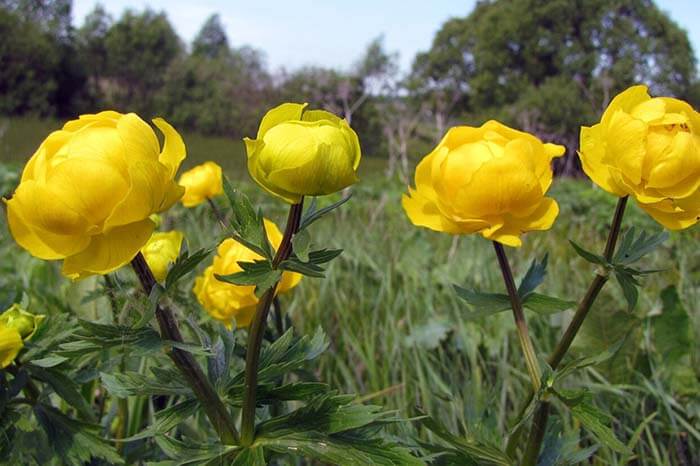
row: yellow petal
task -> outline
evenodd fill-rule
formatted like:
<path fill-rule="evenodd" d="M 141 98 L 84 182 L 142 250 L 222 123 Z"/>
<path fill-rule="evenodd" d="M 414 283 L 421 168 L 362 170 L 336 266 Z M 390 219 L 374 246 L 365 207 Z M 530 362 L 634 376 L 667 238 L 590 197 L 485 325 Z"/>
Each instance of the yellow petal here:
<path fill-rule="evenodd" d="M 162 150 L 159 157 L 160 162 L 170 169 L 170 178 L 173 179 L 182 161 L 186 156 L 186 147 L 180 135 L 171 125 L 161 118 L 155 118 L 152 121 L 164 135 L 164 142 Z"/>
<path fill-rule="evenodd" d="M 402 195 L 402 205 L 404 210 L 412 223 L 417 226 L 421 226 L 436 231 L 454 234 L 463 234 L 475 232 L 489 225 L 483 221 L 477 220 L 471 222 L 467 221 L 458 223 L 443 215 L 435 202 L 422 195 L 420 190 L 414 190 L 409 188 L 409 195 Z"/>
<path fill-rule="evenodd" d="M 89 236 L 91 232 L 91 226 L 87 219 L 64 203 L 59 196 L 40 183 L 31 180 L 20 184 L 13 197 L 7 204 L 11 231 L 17 242 L 35 256 L 46 259 L 53 259 L 77 253 L 85 248 L 89 242 Z"/>
<path fill-rule="evenodd" d="M 152 233 L 155 226 L 153 222 L 148 218 L 139 222 L 116 227 L 108 232 L 93 236 L 87 248 L 75 255 L 65 258 L 62 273 L 69 278 L 78 279 L 94 274 L 107 274 L 130 262 L 148 240 Z"/>
<path fill-rule="evenodd" d="M 650 172 L 646 187 L 651 188 L 657 188 L 668 197 L 685 197 L 697 190 L 700 185 L 700 153 L 699 146 L 695 143 L 693 135 L 687 132 L 678 132 L 672 139 L 667 151 L 656 159 L 655 163 Z"/>
<path fill-rule="evenodd" d="M 3 369 L 11 364 L 17 356 L 23 346 L 23 342 L 20 334 L 17 329 L 8 327 L 3 324 L 0 324 L 0 369 Z"/>
<path fill-rule="evenodd" d="M 151 126 L 134 113 L 129 113 L 121 117 L 117 123 L 117 130 L 123 142 L 127 156 L 129 161 L 139 160 L 158 161 L 160 152 L 160 145 L 155 133 Z"/>
<path fill-rule="evenodd" d="M 597 124 L 592 127 L 581 127 L 580 140 L 581 148 L 578 154 L 582 164 L 583 169 L 587 176 L 603 189 L 618 196 L 623 196 L 628 194 L 625 189 L 617 184 L 611 174 L 610 166 L 602 162 L 605 156 L 606 144 L 602 138 L 601 129 L 601 125 Z"/>
<path fill-rule="evenodd" d="M 669 200 L 654 204 L 649 204 L 637 203 L 644 210 L 656 221 L 669 230 L 680 230 L 688 228 L 694 225 L 700 221 L 700 209 L 693 211 L 687 211 L 678 207 L 674 207 L 672 202 Z"/>
<path fill-rule="evenodd" d="M 284 122 L 301 120 L 304 110 L 308 104 L 288 103 L 284 103 L 268 111 L 262 119 L 257 135 L 257 140 L 262 140 L 269 129 L 270 129 Z"/>
<path fill-rule="evenodd" d="M 648 93 L 647 87 L 643 85 L 634 85 L 615 96 L 606 109 L 601 119 L 601 123 L 604 127 L 608 125 L 613 115 L 619 111 L 621 111 L 628 114 L 632 112 L 635 107 L 651 98 Z"/>
<path fill-rule="evenodd" d="M 634 185 L 639 185 L 642 178 L 642 168 L 646 152 L 645 143 L 648 126 L 643 121 L 635 119 L 620 110 L 611 115 L 609 124 L 605 130 L 606 152 L 602 159 L 604 163 L 618 167 L 621 171 L 624 177 L 631 181 Z"/>
<path fill-rule="evenodd" d="M 130 184 L 128 193 L 124 195 L 119 203 L 113 210 L 105 223 L 105 228 L 129 224 L 140 221 L 154 213 L 162 212 L 170 207 L 181 198 L 184 193 L 185 189 L 174 182 L 170 176 L 169 169 L 158 161 L 138 160 L 129 165 Z"/>

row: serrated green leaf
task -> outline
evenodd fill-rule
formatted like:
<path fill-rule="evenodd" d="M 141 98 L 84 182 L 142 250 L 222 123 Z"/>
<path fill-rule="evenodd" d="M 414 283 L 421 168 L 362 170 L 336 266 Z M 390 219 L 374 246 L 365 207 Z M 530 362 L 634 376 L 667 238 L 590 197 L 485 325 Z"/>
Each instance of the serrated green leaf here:
<path fill-rule="evenodd" d="M 511 309 L 511 304 L 510 299 L 506 294 L 488 293 L 484 293 L 471 289 L 463 288 L 457 285 L 453 285 L 457 295 L 475 308 L 475 311 L 468 313 L 466 318 L 472 319 L 486 316 Z"/>
<path fill-rule="evenodd" d="M 602 256 L 598 255 L 586 250 L 570 239 L 569 242 L 575 250 L 577 254 L 589 262 L 609 268 L 611 264 Z"/>
<path fill-rule="evenodd" d="M 265 460 L 264 452 L 262 447 L 253 447 L 251 448 L 245 448 L 236 454 L 231 466 L 265 466 L 268 464 Z"/>
<path fill-rule="evenodd" d="M 224 191 L 229 201 L 232 210 L 231 223 L 234 233 L 230 235 L 237 241 L 267 259 L 272 261 L 272 250 L 267 235 L 265 231 L 263 217 L 261 212 L 255 210 L 249 199 L 242 193 L 232 188 L 226 176 L 222 176 Z"/>
<path fill-rule="evenodd" d="M 545 254 L 542 260 L 539 262 L 535 258 L 531 263 L 517 290 L 519 296 L 522 298 L 526 296 L 532 292 L 543 282 L 546 275 L 546 271 L 548 258 L 548 254 Z"/>
<path fill-rule="evenodd" d="M 638 298 L 638 288 L 640 285 L 637 281 L 631 274 L 619 269 L 615 269 L 615 276 L 623 292 L 623 294 L 628 305 L 628 311 L 631 311 L 636 305 Z"/>
<path fill-rule="evenodd" d="M 626 231 L 621 240 L 620 245 L 613 259 L 613 263 L 618 264 L 630 264 L 640 259 L 645 255 L 654 250 L 669 238 L 668 232 L 663 231 L 650 235 L 643 231 L 638 237 L 635 237 L 635 229 L 632 227 Z"/>
<path fill-rule="evenodd" d="M 301 262 L 309 262 L 309 255 L 311 244 L 311 237 L 307 230 L 301 230 L 294 235 L 292 240 L 293 250 L 294 254 L 299 258 Z"/>
<path fill-rule="evenodd" d="M 168 290 L 172 288 L 179 280 L 193 270 L 205 259 L 210 255 L 213 249 L 202 248 L 191 254 L 186 250 L 183 251 L 176 260 L 170 269 L 166 277 L 165 284 L 165 289 Z"/>
<path fill-rule="evenodd" d="M 41 381 L 49 385 L 55 392 L 59 396 L 78 411 L 84 418 L 90 421 L 95 421 L 95 417 L 87 401 L 80 393 L 77 384 L 71 380 L 68 376 L 56 369 L 50 368 L 43 368 L 29 364 L 25 366 L 33 378 Z"/>
<path fill-rule="evenodd" d="M 265 421 L 258 426 L 255 445 L 279 452 L 300 454 L 304 456 L 332 463 L 351 466 L 368 465 L 423 465 L 424 463 L 411 455 L 407 449 L 383 439 L 378 430 L 383 424 L 389 421 L 389 413 L 382 412 L 380 407 L 353 403 L 354 396 L 338 395 L 333 392 L 328 392 L 309 401 L 307 405 L 285 415 Z"/>
<path fill-rule="evenodd" d="M 563 300 L 559 298 L 537 293 L 530 293 L 525 298 L 523 302 L 524 307 L 540 314 L 547 315 L 557 313 L 575 307 L 576 303 L 572 301 Z"/>
<path fill-rule="evenodd" d="M 626 454 L 630 453 L 629 448 L 616 437 L 613 431 L 608 425 L 611 419 L 609 415 L 600 410 L 587 401 L 584 401 L 570 406 L 565 403 L 569 407 L 572 414 L 601 444 L 619 453 Z"/>
<path fill-rule="evenodd" d="M 352 194 L 351 192 L 348 196 L 328 206 L 318 210 L 316 208 L 316 198 L 313 199 L 309 207 L 302 218 L 299 229 L 300 232 L 305 229 L 320 218 L 334 210 L 350 200 Z"/>
<path fill-rule="evenodd" d="M 129 396 L 140 395 L 152 396 L 153 395 L 191 395 L 191 389 L 180 382 L 175 381 L 171 379 L 155 378 L 150 377 L 134 372 L 128 372 L 112 374 L 102 373 L 99 374 L 103 384 L 108 391 L 115 396 L 121 398 L 125 398 Z"/>
<path fill-rule="evenodd" d="M 165 434 L 190 417 L 196 414 L 202 408 L 196 399 L 189 399 L 173 405 L 159 411 L 155 412 L 155 422 L 143 431 L 129 438 L 122 439 L 123 442 L 128 442 Z"/>
<path fill-rule="evenodd" d="M 277 269 L 273 269 L 270 261 L 266 260 L 261 260 L 253 262 L 238 262 L 238 264 L 243 270 L 234 274 L 226 275 L 214 274 L 218 280 L 238 285 L 249 286 L 255 286 L 255 295 L 259 298 L 281 278 L 282 271 Z"/>
<path fill-rule="evenodd" d="M 68 360 L 69 358 L 62 356 L 50 356 L 45 358 L 33 360 L 31 362 L 32 365 L 44 368 L 49 368 L 57 366 Z"/>
<path fill-rule="evenodd" d="M 56 454 L 64 460 L 64 464 L 88 464 L 92 458 L 100 458 L 112 464 L 123 464 L 122 458 L 110 444 L 99 436 L 100 429 L 99 425 L 88 424 L 68 417 L 53 407 L 39 403 L 34 406 L 34 413 L 39 423 L 46 433 L 49 443 Z"/>
<path fill-rule="evenodd" d="M 603 351 L 597 352 L 594 355 L 577 359 L 563 365 L 559 369 L 555 371 L 554 380 L 558 381 L 562 380 L 573 373 L 584 368 L 598 365 L 610 359 L 616 355 L 625 342 L 626 338 L 623 337 L 612 345 L 612 346 Z"/>
<path fill-rule="evenodd" d="M 446 446 L 433 445 L 433 451 L 456 452 L 461 456 L 475 464 L 484 466 L 488 465 L 509 466 L 515 463 L 505 453 L 498 448 L 485 442 L 479 442 L 462 438 L 451 433 L 444 425 L 434 418 L 429 416 L 426 416 L 421 419 L 422 424 L 446 443 Z"/>
<path fill-rule="evenodd" d="M 295 257 L 291 257 L 279 264 L 280 269 L 298 273 L 315 278 L 324 278 L 325 276 L 323 272 L 326 271 L 321 267 L 311 263 L 306 263 L 302 262 Z"/>
<path fill-rule="evenodd" d="M 154 437 L 156 443 L 167 456 L 175 460 L 174 464 L 178 466 L 193 465 L 206 465 L 213 460 L 215 465 L 229 464 L 222 459 L 241 447 L 231 445 L 223 445 L 215 443 L 207 444 L 196 444 L 188 439 L 185 441 L 176 439 L 172 437 L 164 435 L 158 435 Z"/>

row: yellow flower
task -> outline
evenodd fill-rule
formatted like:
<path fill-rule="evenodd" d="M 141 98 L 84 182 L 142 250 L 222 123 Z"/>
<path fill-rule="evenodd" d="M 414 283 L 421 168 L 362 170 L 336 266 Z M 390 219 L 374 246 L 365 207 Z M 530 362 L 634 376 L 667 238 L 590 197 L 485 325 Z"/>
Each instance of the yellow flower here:
<path fill-rule="evenodd" d="M 182 204 L 186 207 L 192 207 L 218 195 L 223 192 L 222 181 L 222 170 L 219 165 L 212 161 L 208 161 L 191 169 L 182 174 L 179 181 L 180 185 L 185 187 L 185 193 L 182 199 Z"/>
<path fill-rule="evenodd" d="M 552 181 L 551 159 L 563 155 L 565 147 L 553 144 L 544 144 L 533 135 L 512 129 L 496 121 L 489 121 L 478 128 L 463 126 L 451 128 L 436 148 L 417 165 L 415 177 L 416 188 L 402 198 L 403 207 L 412 223 L 438 231 L 457 234 L 481 233 L 485 238 L 516 247 L 521 245 L 520 234 L 528 231 L 549 229 L 558 214 L 558 204 L 552 199 L 544 196 Z"/>
<path fill-rule="evenodd" d="M 0 370 L 11 364 L 23 346 L 23 342 L 19 331 L 15 328 L 9 327 L 4 323 L 0 321 Z"/>
<path fill-rule="evenodd" d="M 179 255 L 183 238 L 183 234 L 179 231 L 173 231 L 167 232 L 154 232 L 147 243 L 142 247 L 141 251 L 156 280 L 160 282 L 164 281 L 167 275 L 169 265 L 175 261 Z"/>
<path fill-rule="evenodd" d="M 328 112 L 320 110 L 305 110 L 306 104 L 285 103 L 269 111 L 262 119 L 256 139 L 245 138 L 248 161 L 248 169 L 252 178 L 267 191 L 289 203 L 298 203 L 303 195 L 322 195 L 336 192 L 358 181 L 356 173 L 361 157 L 359 141 L 356 134 L 345 121 Z"/>
<path fill-rule="evenodd" d="M 49 260 L 64 259 L 62 274 L 75 279 L 94 274 L 106 274 L 129 262 L 147 241 L 155 227 L 150 215 L 167 209 L 181 198 L 185 190 L 174 182 L 174 176 L 185 155 L 185 146 L 179 134 L 164 120 L 157 118 L 152 121 L 164 135 L 165 141 L 161 151 L 156 134 L 150 126 L 133 113 L 124 115 L 113 111 L 106 111 L 93 115 L 84 115 L 65 124 L 63 128 L 50 134 L 25 166 L 19 186 L 7 204 L 9 227 L 16 241 L 34 256 Z"/>
<path fill-rule="evenodd" d="M 230 284 L 216 279 L 215 274 L 226 275 L 238 272 L 242 270 L 238 262 L 250 262 L 263 257 L 230 238 L 223 241 L 219 246 L 212 265 L 206 268 L 203 274 L 195 280 L 194 291 L 199 301 L 210 316 L 230 327 L 235 319 L 237 327 L 247 327 L 250 323 L 255 311 L 258 300 L 254 293 L 254 286 L 243 286 Z M 284 272 L 277 289 L 278 294 L 295 287 L 301 279 L 301 275 L 296 273 Z M 270 242 L 274 248 L 278 248 L 283 235 L 274 223 L 265 218 L 264 225 Z"/>
<path fill-rule="evenodd" d="M 28 312 L 23 309 L 18 304 L 14 304 L 0 315 L 0 324 L 10 328 L 16 329 L 20 335 L 22 339 L 26 340 L 32 337 L 45 317 L 44 315 L 36 315 Z"/>
<path fill-rule="evenodd" d="M 618 196 L 632 195 L 644 210 L 665 227 L 674 230 L 686 228 L 698 222 L 700 218 L 700 114 L 684 101 L 665 97 L 650 98 L 646 86 L 638 85 L 630 88 L 615 97 L 605 111 L 599 123 L 590 127 L 581 127 L 580 157 L 585 172 L 594 182 L 607 191 Z"/>

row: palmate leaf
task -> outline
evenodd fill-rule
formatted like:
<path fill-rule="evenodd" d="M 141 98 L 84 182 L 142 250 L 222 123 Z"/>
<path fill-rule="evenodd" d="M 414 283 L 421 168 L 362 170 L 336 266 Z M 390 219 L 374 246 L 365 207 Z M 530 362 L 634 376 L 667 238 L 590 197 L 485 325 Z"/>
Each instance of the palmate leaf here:
<path fill-rule="evenodd" d="M 238 262 L 238 264 L 244 270 L 228 275 L 224 275 L 214 274 L 218 280 L 237 285 L 250 286 L 255 286 L 255 295 L 259 298 L 281 278 L 282 271 L 277 269 L 272 269 L 272 263 L 268 260 L 259 260 L 252 262 Z"/>
<path fill-rule="evenodd" d="M 331 212 L 345 203 L 352 197 L 352 192 L 349 195 L 330 205 L 321 209 L 317 209 L 316 206 L 317 201 L 314 197 L 310 205 L 307 209 L 300 223 L 299 232 L 304 230 L 313 223 L 322 217 Z"/>
<path fill-rule="evenodd" d="M 161 395 L 191 395 L 191 389 L 173 377 L 158 377 L 154 378 L 135 372 L 125 372 L 112 374 L 102 373 L 100 375 L 104 387 L 113 395 L 120 398 L 125 398 L 129 396 L 142 395 L 146 396 Z M 164 373 L 161 371 L 158 375 Z"/>
<path fill-rule="evenodd" d="M 47 436 L 49 444 L 57 455 L 62 458 L 65 464 L 87 464 L 93 458 L 103 459 L 111 464 L 123 464 L 123 460 L 111 444 L 100 437 L 101 426 L 82 422 L 68 417 L 53 407 L 40 403 L 34 406 L 34 414 Z"/>
<path fill-rule="evenodd" d="M 263 422 L 258 426 L 256 440 L 254 444 L 279 453 L 292 453 L 334 464 L 351 466 L 378 465 L 386 466 L 411 465 L 423 465 L 426 463 L 411 455 L 409 450 L 397 444 L 383 439 L 379 431 L 384 424 L 396 421 L 390 413 L 383 412 L 380 407 L 353 403 L 354 395 L 339 395 L 331 391 L 310 400 L 307 405 L 288 414 Z"/>
<path fill-rule="evenodd" d="M 575 306 L 574 302 L 565 300 L 534 292 L 537 287 L 545 280 L 548 256 L 546 253 L 542 260 L 533 259 L 526 273 L 519 284 L 517 291 L 524 307 L 540 314 L 546 315 L 564 311 Z M 472 289 L 463 288 L 457 285 L 453 285 L 458 296 L 473 306 L 476 310 L 467 314 L 467 319 L 473 319 L 483 317 L 512 309 L 509 295 L 501 293 L 485 293 Z"/>
<path fill-rule="evenodd" d="M 170 436 L 162 435 L 158 435 L 154 437 L 156 443 L 167 456 L 174 460 L 170 462 L 158 463 L 161 465 L 178 466 L 193 465 L 214 465 L 219 466 L 223 464 L 230 464 L 230 462 L 223 460 L 241 447 L 230 445 L 223 445 L 218 443 L 202 444 L 196 443 L 186 438 L 178 440 Z"/>
<path fill-rule="evenodd" d="M 588 431 L 603 445 L 619 453 L 626 454 L 632 453 L 629 448 L 617 438 L 609 425 L 611 421 L 611 416 L 592 405 L 590 393 L 586 391 L 573 392 L 561 390 L 559 391 L 552 391 L 561 402 L 570 409 L 572 416 L 578 420 L 584 427 Z"/>
<path fill-rule="evenodd" d="M 510 466 L 514 463 L 505 452 L 494 446 L 487 443 L 474 441 L 461 438 L 451 433 L 444 425 L 434 418 L 429 416 L 425 416 L 420 420 L 424 426 L 442 440 L 444 443 L 439 445 L 435 444 L 423 444 L 424 448 L 428 449 L 431 453 L 439 453 L 448 455 L 454 463 L 448 461 L 447 464 L 458 464 L 488 466 L 496 465 L 499 466 Z"/>
<path fill-rule="evenodd" d="M 295 370 L 304 368 L 308 362 L 320 356 L 328 347 L 328 343 L 325 333 L 319 327 L 313 336 L 306 335 L 295 337 L 291 328 L 270 345 L 263 348 L 260 355 L 258 374 L 258 384 L 264 384 L 274 382 L 281 376 Z M 226 392 L 236 393 L 237 389 L 244 381 L 244 370 L 232 378 L 227 387 Z"/>
<path fill-rule="evenodd" d="M 124 442 L 129 442 L 159 435 L 164 435 L 188 418 L 199 412 L 201 408 L 197 399 L 188 399 L 156 412 L 155 415 L 155 422 L 143 431 L 131 437 L 121 440 Z"/>
<path fill-rule="evenodd" d="M 267 236 L 264 225 L 263 216 L 260 211 L 256 211 L 249 199 L 242 193 L 232 188 L 225 174 L 222 178 L 224 191 L 229 201 L 232 211 L 231 225 L 233 229 L 231 235 L 235 240 L 269 260 L 273 257 L 272 249 Z"/>
<path fill-rule="evenodd" d="M 280 264 L 280 268 L 290 271 L 300 273 L 304 275 L 316 278 L 323 278 L 325 270 L 322 265 L 327 263 L 339 256 L 342 252 L 342 249 L 324 249 L 320 250 L 308 252 L 306 261 L 303 261 L 297 254 L 295 250 L 291 257 Z"/>
<path fill-rule="evenodd" d="M 45 383 L 51 387 L 55 392 L 60 397 L 79 412 L 84 418 L 91 421 L 95 420 L 92 410 L 86 399 L 80 394 L 78 385 L 67 375 L 57 369 L 39 367 L 28 363 L 25 367 L 33 378 Z"/>
<path fill-rule="evenodd" d="M 663 230 L 653 234 L 648 235 L 646 232 L 642 231 L 639 236 L 635 236 L 635 230 L 633 226 L 627 230 L 623 236 L 617 251 L 612 262 L 616 264 L 626 265 L 635 262 L 640 259 L 645 255 L 654 250 L 669 238 L 668 232 Z"/>
<path fill-rule="evenodd" d="M 191 254 L 185 249 L 179 256 L 168 272 L 165 282 L 165 289 L 168 290 L 172 288 L 179 280 L 193 270 L 205 259 L 210 255 L 213 249 L 203 248 L 205 249 L 200 249 Z"/>

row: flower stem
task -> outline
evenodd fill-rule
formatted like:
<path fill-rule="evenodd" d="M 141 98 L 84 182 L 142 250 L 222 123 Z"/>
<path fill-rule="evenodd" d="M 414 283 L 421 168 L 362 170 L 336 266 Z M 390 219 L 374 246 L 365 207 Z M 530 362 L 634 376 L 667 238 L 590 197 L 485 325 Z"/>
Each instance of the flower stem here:
<path fill-rule="evenodd" d="M 216 430 L 223 444 L 236 444 L 238 440 L 238 433 L 234 423 L 226 407 L 206 377 L 201 368 L 191 353 L 174 347 L 170 350 L 169 355 L 184 377 L 192 390 L 202 405 L 207 416 Z M 183 343 L 183 339 L 174 316 L 169 308 L 157 305 L 155 313 L 160 329 L 163 338 L 173 341 Z M 156 281 L 141 252 L 132 260 L 131 264 L 139 279 L 146 293 L 150 294 L 151 290 L 157 285 Z"/>
<path fill-rule="evenodd" d="M 275 297 L 275 292 L 279 282 L 275 282 L 264 294 L 258 304 L 255 315 L 249 328 L 246 358 L 244 392 L 241 427 L 241 445 L 245 447 L 253 443 L 255 435 L 255 425 L 256 395 L 259 357 L 268 314 Z M 292 239 L 298 230 L 303 209 L 303 197 L 300 202 L 291 206 L 282 240 L 273 260 L 272 265 L 273 269 L 278 268 L 279 264 L 290 256 L 292 252 Z"/>
<path fill-rule="evenodd" d="M 227 228 L 226 223 L 224 217 L 222 213 L 211 198 L 207 197 L 206 199 L 214 214 L 217 220 L 223 229 L 226 230 Z"/>
<path fill-rule="evenodd" d="M 598 295 L 609 278 L 607 274 L 598 272 L 595 276 L 582 300 L 579 304 L 572 320 L 550 356 L 548 361 L 552 369 L 556 369 L 567 353 Z M 525 466 L 534 466 L 537 461 L 546 429 L 550 406 L 548 402 L 541 402 L 534 415 L 533 425 L 522 463 Z M 612 221 L 603 255 L 609 263 L 612 259 L 621 229 L 622 222 L 628 198 L 628 196 L 619 198 Z"/>
<path fill-rule="evenodd" d="M 510 300 L 517 331 L 527 367 L 532 383 L 535 392 L 539 389 L 541 376 L 541 373 L 532 342 L 530 338 L 521 300 L 516 288 L 511 269 L 503 247 L 500 243 L 493 241 L 493 243 L 506 287 Z"/>

